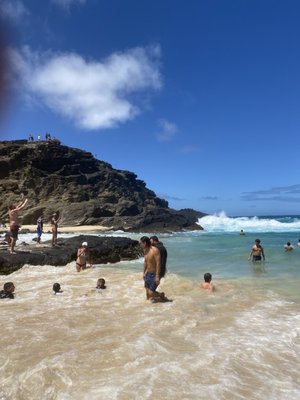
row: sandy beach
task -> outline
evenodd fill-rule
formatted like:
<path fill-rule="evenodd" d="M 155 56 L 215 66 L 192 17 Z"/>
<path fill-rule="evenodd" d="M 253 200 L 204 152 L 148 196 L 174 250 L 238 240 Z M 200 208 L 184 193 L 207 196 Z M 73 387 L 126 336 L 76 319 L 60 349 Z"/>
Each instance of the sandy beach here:
<path fill-rule="evenodd" d="M 58 231 L 62 233 L 85 232 L 101 232 L 110 230 L 113 228 L 97 225 L 86 225 L 82 226 L 60 226 L 58 227 Z M 36 232 L 36 225 L 22 225 L 20 230 L 28 230 L 33 233 Z M 45 233 L 50 232 L 52 231 L 51 226 L 50 224 L 44 224 L 43 231 Z"/>

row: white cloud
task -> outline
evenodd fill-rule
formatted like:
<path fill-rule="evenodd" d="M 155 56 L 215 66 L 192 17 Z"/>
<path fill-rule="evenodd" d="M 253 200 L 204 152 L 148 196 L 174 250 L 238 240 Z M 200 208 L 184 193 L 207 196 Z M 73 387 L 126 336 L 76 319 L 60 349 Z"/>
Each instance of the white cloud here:
<path fill-rule="evenodd" d="M 6 18 L 15 23 L 17 23 L 23 18 L 29 14 L 29 11 L 27 10 L 22 2 L 18 0 L 0 0 L 0 13 L 2 17 Z"/>
<path fill-rule="evenodd" d="M 157 135 L 157 138 L 159 142 L 164 142 L 172 140 L 174 136 L 178 131 L 177 125 L 171 122 L 166 119 L 160 119 L 158 122 L 158 123 L 160 127 L 160 131 Z"/>
<path fill-rule="evenodd" d="M 199 148 L 197 146 L 191 145 L 186 145 L 179 149 L 179 152 L 185 154 L 187 154 L 197 152 L 199 151 Z"/>
<path fill-rule="evenodd" d="M 52 0 L 52 4 L 53 3 L 63 8 L 69 10 L 71 6 L 76 5 L 81 5 L 85 4 L 87 0 Z"/>
<path fill-rule="evenodd" d="M 30 95 L 31 99 L 41 103 L 57 113 L 69 118 L 76 126 L 90 130 L 113 127 L 135 117 L 140 111 L 137 101 L 133 101 L 132 96 L 139 93 L 143 93 L 147 90 L 158 90 L 162 85 L 159 67 L 160 48 L 155 46 L 146 48 L 135 48 L 124 52 L 114 53 L 103 61 L 87 60 L 75 53 L 54 54 L 50 52 L 42 54 L 31 52 L 29 48 L 25 48 L 20 52 L 13 50 L 10 55 L 17 74 L 17 78 L 22 80 L 24 95 Z"/>

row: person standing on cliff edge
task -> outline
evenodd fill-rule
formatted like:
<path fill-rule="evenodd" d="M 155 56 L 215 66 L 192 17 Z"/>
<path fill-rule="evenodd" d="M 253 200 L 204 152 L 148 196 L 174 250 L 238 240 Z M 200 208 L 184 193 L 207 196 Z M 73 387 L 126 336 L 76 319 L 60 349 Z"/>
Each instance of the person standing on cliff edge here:
<path fill-rule="evenodd" d="M 19 217 L 18 215 L 20 210 L 22 210 L 26 205 L 28 201 L 28 199 L 24 199 L 17 205 L 10 205 L 8 211 L 10 223 L 10 236 L 11 234 L 10 252 L 11 254 L 15 254 L 14 250 L 16 242 L 18 238 L 19 226 L 20 228 L 19 221 Z"/>

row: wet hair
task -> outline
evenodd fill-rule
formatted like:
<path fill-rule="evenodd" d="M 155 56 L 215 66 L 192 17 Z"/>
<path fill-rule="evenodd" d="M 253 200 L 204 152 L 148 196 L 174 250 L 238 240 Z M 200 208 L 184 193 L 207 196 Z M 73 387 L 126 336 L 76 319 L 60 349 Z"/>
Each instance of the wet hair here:
<path fill-rule="evenodd" d="M 105 283 L 105 279 L 103 278 L 99 278 L 97 281 L 97 288 L 100 288 L 105 289 L 106 287 Z"/>
<path fill-rule="evenodd" d="M 56 294 L 57 293 L 60 291 L 61 287 L 59 283 L 54 283 L 53 286 L 53 290 Z"/>
<path fill-rule="evenodd" d="M 146 246 L 151 246 L 151 242 L 149 237 L 147 236 L 143 236 L 143 238 L 142 236 L 140 240 L 142 243 L 146 243 L 148 245 Z"/>
<path fill-rule="evenodd" d="M 12 204 L 10 205 L 9 206 L 9 210 L 12 210 L 16 208 L 17 207 L 13 204 Z"/>
<path fill-rule="evenodd" d="M 155 235 L 153 236 L 152 237 L 151 235 L 150 240 L 156 241 L 154 242 L 159 242 L 159 240 L 157 236 Z"/>
<path fill-rule="evenodd" d="M 260 243 L 260 239 L 256 239 L 255 241 L 256 243 Z"/>
<path fill-rule="evenodd" d="M 204 276 L 204 281 L 208 283 L 212 280 L 212 275 L 209 273 L 205 273 Z"/>
<path fill-rule="evenodd" d="M 6 282 L 3 287 L 4 291 L 6 292 L 11 291 L 14 287 L 14 286 L 13 282 Z"/>
<path fill-rule="evenodd" d="M 289 242 L 287 242 L 287 245 L 290 246 L 292 244 Z"/>

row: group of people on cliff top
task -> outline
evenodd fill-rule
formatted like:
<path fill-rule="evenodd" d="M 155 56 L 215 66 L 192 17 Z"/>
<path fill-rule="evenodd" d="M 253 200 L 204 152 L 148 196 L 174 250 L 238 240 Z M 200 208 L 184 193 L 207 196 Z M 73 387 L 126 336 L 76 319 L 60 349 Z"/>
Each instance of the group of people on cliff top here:
<path fill-rule="evenodd" d="M 50 133 L 46 133 L 45 136 L 45 140 L 48 141 L 55 140 L 54 136 L 53 138 Z M 34 136 L 31 134 L 29 134 L 28 138 L 28 142 L 32 142 L 35 141 Z M 42 137 L 42 135 L 38 134 L 37 137 L 37 141 L 39 141 L 43 140 Z"/>

